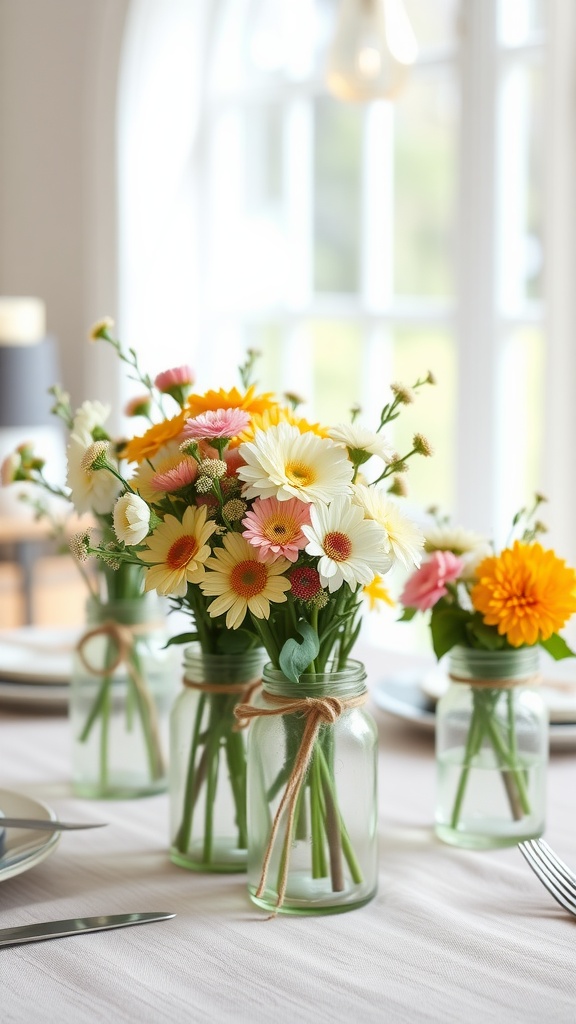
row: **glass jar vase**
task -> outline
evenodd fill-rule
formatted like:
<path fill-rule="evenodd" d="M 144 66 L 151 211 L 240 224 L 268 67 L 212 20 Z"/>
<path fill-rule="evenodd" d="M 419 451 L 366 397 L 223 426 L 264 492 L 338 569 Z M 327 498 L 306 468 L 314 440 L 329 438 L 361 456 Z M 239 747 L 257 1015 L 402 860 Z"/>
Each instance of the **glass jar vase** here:
<path fill-rule="evenodd" d="M 546 780 L 548 757 L 548 715 L 545 703 L 535 686 L 538 676 L 538 649 L 530 647 L 501 651 L 488 651 L 457 647 L 451 651 L 449 662 L 450 687 L 438 703 L 436 714 L 437 803 L 435 832 L 445 842 L 461 847 L 480 849 L 511 845 L 542 834 L 545 823 Z"/>
<path fill-rule="evenodd" d="M 248 888 L 252 902 L 273 913 L 304 915 L 340 913 L 363 905 L 376 894 L 378 865 L 377 810 L 377 731 L 373 718 L 364 705 L 367 696 L 365 668 L 359 661 L 349 661 L 344 669 L 330 673 L 304 673 L 296 685 L 269 664 L 264 668 L 262 693 L 258 698 L 248 738 Z"/>
<path fill-rule="evenodd" d="M 255 648 L 243 653 L 231 654 L 203 653 L 199 643 L 186 647 L 184 654 L 184 686 L 172 708 L 170 732 L 170 857 L 173 863 L 191 870 L 207 872 L 237 872 L 246 870 L 247 856 L 246 789 L 246 753 L 245 732 L 236 721 L 233 710 L 238 703 L 247 700 L 260 683 L 266 655 L 262 648 Z"/>
<path fill-rule="evenodd" d="M 167 785 L 168 720 L 176 683 L 174 649 L 164 649 L 168 636 L 163 604 L 155 594 L 143 594 L 134 598 L 104 602 L 91 598 L 87 606 L 88 627 L 79 641 L 74 655 L 70 687 L 69 714 L 72 732 L 72 786 L 76 795 L 97 798 L 130 798 L 166 791 Z"/>

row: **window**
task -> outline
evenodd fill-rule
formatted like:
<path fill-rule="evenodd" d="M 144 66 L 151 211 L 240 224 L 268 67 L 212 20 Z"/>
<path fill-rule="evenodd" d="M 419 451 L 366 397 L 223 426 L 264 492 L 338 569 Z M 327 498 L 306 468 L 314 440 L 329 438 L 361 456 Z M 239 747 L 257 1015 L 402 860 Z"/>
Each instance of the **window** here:
<path fill-rule="evenodd" d="M 171 322 L 188 324 L 201 387 L 236 383 L 235 369 L 249 345 L 261 349 L 260 381 L 267 389 L 296 391 L 309 401 L 302 411 L 330 421 L 345 419 L 352 405 L 361 404 L 364 422 L 374 422 L 393 379 L 410 383 L 430 368 L 438 380 L 400 420 L 395 445 L 402 451 L 416 429 L 428 435 L 436 450 L 435 459 L 411 462 L 410 497 L 418 505 L 437 504 L 462 523 L 504 541 L 512 515 L 537 488 L 549 493 L 552 540 L 570 561 L 576 558 L 566 440 L 576 428 L 571 391 L 574 374 L 574 314 L 575 132 L 571 109 L 576 5 L 544 0 L 404 0 L 421 50 L 405 89 L 395 103 L 345 104 L 329 96 L 323 77 L 324 60 L 337 9 L 337 0 L 220 0 L 215 4 L 179 5 L 178 48 L 181 62 L 183 9 L 196 6 L 196 78 L 190 83 L 189 61 L 178 85 L 178 114 L 169 125 L 179 164 L 167 170 L 166 145 L 154 184 L 140 201 L 139 216 L 150 218 L 153 204 L 164 204 L 165 220 L 188 238 L 182 256 L 162 243 L 162 216 L 155 218 L 156 266 L 177 268 L 179 284 L 170 297 Z M 146 249 L 133 245 L 131 307 L 150 305 L 151 278 L 134 270 Z M 159 61 L 150 3 L 133 0 L 147 10 L 150 60 Z M 141 315 L 139 336 L 158 357 L 157 335 Z M 182 84 L 197 99 L 183 123 Z M 149 149 L 126 143 L 128 156 L 151 161 Z M 158 119 L 167 134 L 168 92 Z M 176 91 L 176 60 L 165 77 Z M 135 101 L 125 92 L 126 119 Z M 170 38 L 169 13 L 164 9 L 165 35 Z"/>

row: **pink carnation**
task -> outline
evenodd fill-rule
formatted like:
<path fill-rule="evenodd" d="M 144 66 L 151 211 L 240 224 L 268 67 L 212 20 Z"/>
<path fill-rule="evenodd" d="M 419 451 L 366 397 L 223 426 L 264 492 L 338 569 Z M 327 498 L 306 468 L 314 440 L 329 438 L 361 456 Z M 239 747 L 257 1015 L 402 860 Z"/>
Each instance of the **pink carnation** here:
<path fill-rule="evenodd" d="M 241 409 L 232 408 L 208 411 L 192 419 L 188 419 L 184 428 L 184 437 L 199 440 L 209 438 L 225 438 L 229 439 L 238 435 L 244 431 L 248 425 L 250 420 L 249 414 Z"/>
<path fill-rule="evenodd" d="M 195 382 L 194 374 L 191 368 L 187 364 L 182 366 L 173 368 L 160 372 L 156 377 L 154 383 L 156 387 L 160 392 L 170 394 L 174 388 L 190 387 Z"/>
<path fill-rule="evenodd" d="M 439 600 L 447 594 L 446 583 L 455 581 L 460 575 L 464 566 L 463 560 L 450 551 L 435 551 L 427 562 L 408 579 L 400 598 L 402 604 L 406 607 L 411 607 L 423 611 L 433 607 Z"/>

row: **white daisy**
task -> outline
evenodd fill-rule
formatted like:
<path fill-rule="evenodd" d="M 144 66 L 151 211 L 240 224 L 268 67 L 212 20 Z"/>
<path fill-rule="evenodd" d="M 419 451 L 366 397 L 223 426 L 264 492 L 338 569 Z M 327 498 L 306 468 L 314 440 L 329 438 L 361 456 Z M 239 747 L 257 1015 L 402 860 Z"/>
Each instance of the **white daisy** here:
<path fill-rule="evenodd" d="M 88 449 L 94 444 L 91 434 L 84 432 L 81 434 L 71 433 L 67 450 L 67 484 L 71 491 L 70 498 L 77 512 L 81 514 L 90 511 L 100 514 L 106 514 L 112 511 L 117 496 L 122 487 L 121 482 L 108 470 L 93 470 L 85 467 L 85 456 Z"/>
<path fill-rule="evenodd" d="M 459 578 L 469 581 L 475 579 L 477 566 L 485 558 L 494 554 L 493 548 L 486 539 L 473 531 L 457 526 L 446 525 L 428 528 L 425 532 L 425 548 L 426 552 L 443 551 L 451 551 L 462 559 L 463 565 Z"/>
<path fill-rule="evenodd" d="M 339 444 L 344 445 L 351 453 L 351 457 L 356 463 L 358 459 L 357 454 L 365 454 L 364 461 L 373 454 L 379 457 L 387 464 L 395 460 L 396 456 L 395 450 L 382 434 L 377 433 L 357 424 L 350 423 L 348 424 L 338 424 L 328 431 L 330 438 Z"/>
<path fill-rule="evenodd" d="M 353 504 L 348 495 L 339 495 L 328 505 L 323 504 L 313 505 L 311 509 L 311 525 L 302 524 L 302 530 L 309 542 L 305 551 L 312 556 L 320 556 L 317 567 L 322 585 L 332 593 L 340 588 L 345 581 L 353 592 L 358 584 L 365 585 L 370 583 L 376 574 L 383 575 L 391 568 L 392 560 L 385 550 L 387 539 L 386 533 L 378 523 L 364 519 L 362 507 Z"/>
<path fill-rule="evenodd" d="M 355 485 L 352 501 L 363 509 L 364 518 L 373 520 L 383 528 L 388 539 L 386 548 L 405 568 L 410 569 L 414 566 L 419 567 L 421 560 L 421 550 L 424 544 L 424 537 L 418 526 L 404 515 L 397 504 L 384 491 L 364 485 Z"/>
<path fill-rule="evenodd" d="M 305 502 L 330 502 L 335 496 L 349 493 L 354 468 L 342 448 L 327 438 L 323 438 L 312 432 L 300 433 L 297 427 L 282 422 L 264 431 L 256 431 L 253 441 L 240 444 L 239 453 L 246 464 L 239 467 L 237 471 L 239 478 L 245 482 L 244 497 L 277 498 L 280 502 L 295 498 Z"/>
<path fill-rule="evenodd" d="M 114 530 L 119 541 L 129 545 L 136 545 L 142 542 L 149 532 L 150 528 L 150 515 L 151 511 L 148 505 L 139 495 L 128 492 L 117 499 L 113 512 L 113 520 Z"/>

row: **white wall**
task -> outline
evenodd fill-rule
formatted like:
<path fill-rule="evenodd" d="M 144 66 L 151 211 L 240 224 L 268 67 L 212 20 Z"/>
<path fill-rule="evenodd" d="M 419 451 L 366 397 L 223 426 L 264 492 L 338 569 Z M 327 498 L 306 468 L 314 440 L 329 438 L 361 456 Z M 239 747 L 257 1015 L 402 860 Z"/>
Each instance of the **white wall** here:
<path fill-rule="evenodd" d="M 115 399 L 111 386 L 114 355 L 101 346 L 91 346 L 87 339 L 90 325 L 104 314 L 114 315 L 117 303 L 116 150 L 116 94 L 122 32 L 130 0 L 0 0 L 0 294 L 32 294 L 46 302 L 48 330 L 58 337 L 61 356 L 61 379 L 76 403 L 89 396 Z"/>

